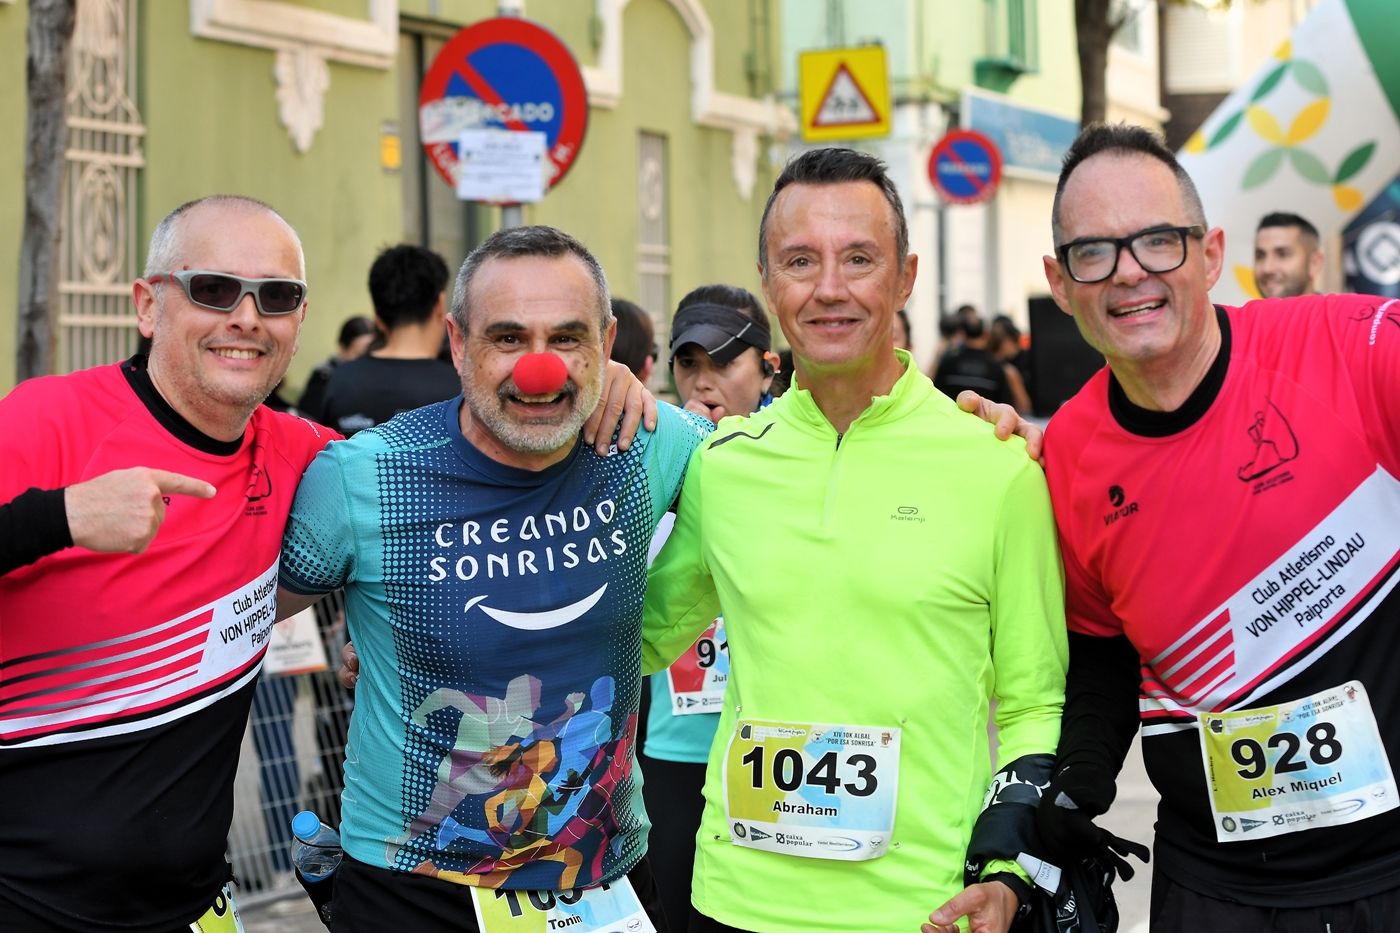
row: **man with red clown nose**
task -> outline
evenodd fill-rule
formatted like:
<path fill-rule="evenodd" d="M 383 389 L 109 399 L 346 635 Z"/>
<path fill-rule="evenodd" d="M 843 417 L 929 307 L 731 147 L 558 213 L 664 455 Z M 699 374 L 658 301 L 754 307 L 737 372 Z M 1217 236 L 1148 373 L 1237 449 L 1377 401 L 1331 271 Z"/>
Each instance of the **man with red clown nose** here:
<path fill-rule="evenodd" d="M 468 256 L 457 277 L 448 324 L 453 360 L 461 375 L 462 396 L 398 416 L 324 452 L 305 473 L 286 531 L 281 568 L 282 615 L 342 586 L 360 671 L 348 743 L 341 837 L 346 855 L 334 880 L 334 930 L 474 930 L 525 909 L 580 910 L 622 929 L 666 929 L 645 854 L 646 825 L 633 753 L 640 685 L 640 621 L 648 541 L 679 489 L 689 456 L 712 427 L 704 420 L 663 403 L 654 430 L 641 430 L 626 450 L 585 445 L 580 429 L 599 401 L 615 329 L 604 272 L 586 248 L 562 231 L 540 226 L 501 230 Z"/>

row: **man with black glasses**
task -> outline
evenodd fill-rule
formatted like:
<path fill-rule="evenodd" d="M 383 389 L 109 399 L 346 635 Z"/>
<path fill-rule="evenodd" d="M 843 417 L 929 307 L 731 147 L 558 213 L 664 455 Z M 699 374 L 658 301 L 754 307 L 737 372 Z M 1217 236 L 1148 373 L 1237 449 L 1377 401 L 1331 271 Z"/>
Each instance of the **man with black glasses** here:
<path fill-rule="evenodd" d="M 0 547 L 0 686 L 0 928 L 8 931 L 225 929 L 233 929 L 225 842 L 231 819 L 233 779 L 252 694 L 273 619 L 281 532 L 301 473 L 332 435 L 311 423 L 260 407 L 291 361 L 307 305 L 303 252 L 295 231 L 271 207 L 244 197 L 213 197 L 181 206 L 159 223 L 152 238 L 145 275 L 132 285 L 138 327 L 151 342 L 149 357 L 24 383 L 0 403 L 0 501 L 10 501 L 11 526 Z"/>
<path fill-rule="evenodd" d="M 1400 687 L 1391 669 L 1400 646 L 1397 546 L 1400 542 L 1400 424 L 1391 407 L 1400 389 L 1400 303 L 1370 296 L 1311 296 L 1237 308 L 1213 307 L 1208 293 L 1223 269 L 1224 234 L 1209 226 L 1192 182 L 1156 135 L 1134 126 L 1086 128 L 1067 154 L 1053 205 L 1054 255 L 1043 260 L 1052 295 L 1108 364 L 1054 418 L 1045 437 L 1047 470 L 1065 564 L 1070 663 L 1057 772 L 1039 807 L 1041 832 L 1064 854 L 1093 852 L 1106 837 L 1090 820 L 1107 811 L 1115 795 L 1115 778 L 1140 724 L 1147 770 L 1160 795 L 1151 914 L 1153 931 L 1268 929 L 1378 931 L 1400 927 L 1400 800 L 1393 771 L 1400 754 Z"/>

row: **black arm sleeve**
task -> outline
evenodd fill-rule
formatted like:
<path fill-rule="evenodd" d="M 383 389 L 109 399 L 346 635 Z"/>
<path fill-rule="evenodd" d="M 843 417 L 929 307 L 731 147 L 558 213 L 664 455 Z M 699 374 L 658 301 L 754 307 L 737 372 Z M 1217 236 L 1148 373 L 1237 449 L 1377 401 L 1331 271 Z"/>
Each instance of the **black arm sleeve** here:
<path fill-rule="evenodd" d="M 992 860 L 1014 860 L 1023 852 L 1037 851 L 1035 832 L 1036 809 L 1053 770 L 1054 758 L 1048 754 L 1031 754 L 1016 759 L 992 777 L 990 799 L 974 824 L 964 863 L 964 883 L 968 885 L 978 882 L 987 863 Z M 1014 889 L 1023 905 L 1028 899 L 1020 889 Z"/>
<path fill-rule="evenodd" d="M 1072 766 L 1089 768 L 1094 773 L 1117 777 L 1139 726 L 1138 699 L 1141 681 L 1140 662 L 1137 652 L 1125 636 L 1099 637 L 1070 632 L 1068 636 L 1069 663 L 1056 773 Z"/>
<path fill-rule="evenodd" d="M 72 546 L 73 542 L 68 525 L 63 489 L 49 490 L 31 488 L 11 501 L 0 506 L 0 575 L 34 562 L 40 558 Z"/>

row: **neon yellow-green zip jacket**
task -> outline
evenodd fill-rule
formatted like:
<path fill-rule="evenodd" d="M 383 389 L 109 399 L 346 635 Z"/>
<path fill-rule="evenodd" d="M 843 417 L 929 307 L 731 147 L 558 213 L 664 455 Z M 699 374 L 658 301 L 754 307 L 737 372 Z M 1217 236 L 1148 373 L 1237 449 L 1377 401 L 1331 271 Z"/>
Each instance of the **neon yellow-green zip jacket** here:
<path fill-rule="evenodd" d="M 901 353 L 906 370 L 888 396 L 879 396 L 839 438 L 808 392 L 796 386 L 771 406 L 744 418 L 726 418 L 693 457 L 683 488 L 675 529 L 651 571 L 645 605 L 643 667 L 660 671 L 689 645 L 723 607 L 732 659 L 726 704 L 709 760 L 692 895 L 699 911 L 727 925 L 754 931 L 916 931 L 931 911 L 962 889 L 963 857 L 992 774 L 989 746 L 989 699 L 996 698 L 997 766 L 1026 754 L 1053 753 L 1058 739 L 1066 662 L 1062 574 L 1045 478 L 1019 441 L 997 442 L 990 426 L 958 409 Z M 865 862 L 803 858 L 735 846 L 726 823 L 722 763 L 738 718 L 899 728 L 902 733 L 894 829 L 885 855 Z"/>

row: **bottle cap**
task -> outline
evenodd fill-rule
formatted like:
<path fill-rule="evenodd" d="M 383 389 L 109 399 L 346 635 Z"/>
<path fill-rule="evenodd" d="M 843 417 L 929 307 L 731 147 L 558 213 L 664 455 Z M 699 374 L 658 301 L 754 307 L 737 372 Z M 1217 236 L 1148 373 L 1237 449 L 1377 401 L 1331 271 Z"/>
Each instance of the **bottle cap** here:
<path fill-rule="evenodd" d="M 294 835 L 299 839 L 306 840 L 314 837 L 320 828 L 321 822 L 318 816 L 311 810 L 302 810 L 295 815 L 291 822 L 291 828 Z"/>

